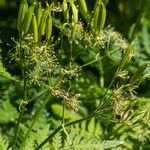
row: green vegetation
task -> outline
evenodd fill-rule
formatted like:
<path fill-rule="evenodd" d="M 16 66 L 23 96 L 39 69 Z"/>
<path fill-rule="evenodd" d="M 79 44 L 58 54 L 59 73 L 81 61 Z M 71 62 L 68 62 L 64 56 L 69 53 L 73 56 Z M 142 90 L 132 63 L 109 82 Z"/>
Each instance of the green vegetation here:
<path fill-rule="evenodd" d="M 113 0 L 63 0 L 59 1 L 53 0 L 49 1 L 39 0 L 0 0 L 0 20 L 0 150 L 85 150 L 109 149 L 116 150 L 146 150 L 150 149 L 150 101 L 150 95 L 149 91 L 150 87 L 150 28 L 149 13 L 150 5 L 148 0 Z"/>

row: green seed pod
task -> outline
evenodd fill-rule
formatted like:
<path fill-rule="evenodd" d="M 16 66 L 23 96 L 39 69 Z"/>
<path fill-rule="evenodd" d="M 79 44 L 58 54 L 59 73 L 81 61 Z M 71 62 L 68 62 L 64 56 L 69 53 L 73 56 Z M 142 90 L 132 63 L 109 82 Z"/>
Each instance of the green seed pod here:
<path fill-rule="evenodd" d="M 32 20 L 32 17 L 34 13 L 34 9 L 36 4 L 34 2 L 29 8 L 28 12 L 27 12 L 23 21 L 23 23 L 22 30 L 23 30 L 25 34 L 27 34 Z"/>
<path fill-rule="evenodd" d="M 68 5 L 66 1 L 67 0 L 64 0 L 62 4 L 62 9 L 64 17 L 68 22 L 69 19 L 69 12 Z"/>
<path fill-rule="evenodd" d="M 97 4 L 94 10 L 94 14 L 93 19 L 94 17 L 93 23 L 93 27 L 95 31 L 97 28 L 98 21 L 99 17 L 99 14 L 101 6 L 101 1 L 97 0 L 99 1 L 96 2 Z"/>
<path fill-rule="evenodd" d="M 142 77 L 143 73 L 145 70 L 150 64 L 150 62 L 147 62 L 145 63 L 140 66 L 139 67 L 138 69 L 133 75 L 130 79 L 129 82 L 130 84 L 134 84 L 136 82 Z"/>
<path fill-rule="evenodd" d="M 106 18 L 106 9 L 103 3 L 101 3 L 101 8 L 99 12 L 98 22 L 97 27 L 98 31 L 99 30 L 103 29 L 105 24 Z"/>
<path fill-rule="evenodd" d="M 134 42 L 131 42 L 126 50 L 126 51 L 121 60 L 118 67 L 116 74 L 117 74 L 122 70 L 126 63 L 130 60 L 131 56 L 131 51 L 133 47 Z"/>
<path fill-rule="evenodd" d="M 46 8 L 43 13 L 39 27 L 39 33 L 41 36 L 44 35 L 46 26 L 46 21 L 49 13 L 50 15 L 51 11 L 51 6 L 47 8 Z"/>
<path fill-rule="evenodd" d="M 102 0 L 103 3 L 106 8 L 107 3 L 108 5 L 109 0 Z"/>
<path fill-rule="evenodd" d="M 18 13 L 17 26 L 18 31 L 22 31 L 21 30 L 22 23 L 26 13 L 27 13 L 28 9 L 28 5 L 26 0 L 22 0 L 21 4 L 20 4 Z"/>
<path fill-rule="evenodd" d="M 46 37 L 47 41 L 51 38 L 52 32 L 52 17 L 53 16 L 49 15 L 46 21 Z"/>
<path fill-rule="evenodd" d="M 32 18 L 32 22 L 33 34 L 33 38 L 34 42 L 38 42 L 38 27 L 36 17 L 34 14 Z"/>
<path fill-rule="evenodd" d="M 86 2 L 85 0 L 79 0 L 79 4 L 81 12 L 87 13 L 88 11 L 87 7 Z"/>
<path fill-rule="evenodd" d="M 97 6 L 97 5 L 101 4 L 101 0 L 96 0 L 94 7 L 94 12 L 95 10 Z"/>
<path fill-rule="evenodd" d="M 42 7 L 40 2 L 38 7 L 37 14 L 37 21 L 38 27 L 39 27 L 42 15 L 43 12 Z"/>
<path fill-rule="evenodd" d="M 73 2 L 74 1 L 70 1 L 72 12 L 72 19 L 75 24 L 78 22 L 78 10 Z"/>

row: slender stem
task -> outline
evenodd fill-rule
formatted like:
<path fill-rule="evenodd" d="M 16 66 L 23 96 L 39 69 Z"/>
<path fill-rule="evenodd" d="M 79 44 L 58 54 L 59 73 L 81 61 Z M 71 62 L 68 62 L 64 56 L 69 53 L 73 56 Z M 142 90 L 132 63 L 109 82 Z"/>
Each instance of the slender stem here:
<path fill-rule="evenodd" d="M 64 125 L 65 127 L 70 126 L 83 121 L 86 120 L 90 119 L 92 117 L 97 114 L 97 113 L 99 110 L 100 107 L 101 109 L 101 104 L 99 104 L 97 108 L 93 113 L 88 116 L 72 122 L 65 124 Z M 34 149 L 37 150 L 38 150 L 44 146 L 47 142 L 51 140 L 54 135 L 62 129 L 62 125 L 61 125 L 53 132 L 39 145 Z M 104 94 L 102 98 L 102 101 L 104 99 L 109 89 L 112 85 L 118 73 L 118 68 L 112 79 L 109 85 Z M 108 101 L 112 95 L 106 100 Z"/>
<path fill-rule="evenodd" d="M 73 46 L 73 35 L 74 27 L 72 27 L 71 30 L 71 37 L 70 50 L 70 59 L 72 62 L 72 58 Z"/>
<path fill-rule="evenodd" d="M 63 124 L 63 126 L 61 124 L 57 129 L 56 127 L 56 130 L 49 135 L 41 144 L 37 146 L 34 150 L 39 150 L 41 148 L 55 136 L 63 127 L 64 125 L 66 127 L 67 127 L 75 124 L 81 122 L 85 120 L 87 120 L 94 116 L 95 114 L 95 112 L 90 115 L 84 118 L 80 119 L 77 120 L 69 123 Z"/>
<path fill-rule="evenodd" d="M 112 80 L 111 81 L 104 94 L 101 99 L 101 101 L 103 101 L 105 97 L 108 92 L 108 91 L 112 85 L 116 77 L 116 75 L 114 75 Z M 96 113 L 98 111 L 101 106 L 101 105 L 100 103 L 95 111 Z"/>
<path fill-rule="evenodd" d="M 65 102 L 63 102 L 63 106 L 62 113 L 62 124 L 64 124 L 65 111 Z"/>
<path fill-rule="evenodd" d="M 24 88 L 23 86 L 24 91 L 23 96 L 23 101 L 26 101 L 27 90 L 26 85 L 26 58 L 24 54 L 24 52 L 22 48 L 22 37 L 20 32 L 19 34 L 19 38 L 20 50 L 20 54 L 21 64 L 23 64 L 22 74 L 23 78 L 24 82 L 23 80 L 24 84 Z M 24 111 L 25 110 L 21 110 L 18 120 L 15 133 L 13 142 L 13 146 L 12 146 L 14 150 L 15 148 L 15 147 L 17 139 L 18 132 L 20 123 L 21 123 L 23 117 Z"/>
<path fill-rule="evenodd" d="M 34 101 L 45 94 L 51 90 L 49 88 L 41 92 L 37 95 L 28 101 L 28 104 Z"/>
<path fill-rule="evenodd" d="M 19 116 L 16 128 L 14 137 L 12 145 L 12 149 L 15 150 L 15 147 L 17 139 L 18 132 L 20 123 L 23 117 L 24 111 L 21 111 L 19 115 Z"/>
<path fill-rule="evenodd" d="M 92 64 L 98 61 L 99 60 L 95 59 L 79 67 L 80 68 L 82 68 Z"/>
<path fill-rule="evenodd" d="M 104 86 L 104 74 L 103 65 L 101 61 L 99 62 L 100 68 L 100 72 L 99 83 L 101 88 L 105 87 Z"/>
<path fill-rule="evenodd" d="M 32 130 L 34 125 L 37 121 L 42 111 L 49 100 L 50 96 L 50 95 L 49 93 L 46 99 L 45 99 L 41 106 L 37 111 L 33 117 L 33 120 L 30 127 L 27 132 L 23 141 L 22 146 L 25 144 L 27 138 Z"/>

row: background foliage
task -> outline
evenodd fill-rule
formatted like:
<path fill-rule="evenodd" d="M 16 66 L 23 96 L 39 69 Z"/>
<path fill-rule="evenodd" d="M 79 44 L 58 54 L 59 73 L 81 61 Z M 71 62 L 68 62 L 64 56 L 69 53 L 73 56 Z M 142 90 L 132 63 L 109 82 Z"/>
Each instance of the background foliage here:
<path fill-rule="evenodd" d="M 55 25 L 53 29 L 54 42 L 56 45 L 54 48 L 55 56 L 50 55 L 48 61 L 52 64 L 57 65 L 52 79 L 52 83 L 56 83 L 62 68 L 64 69 L 65 79 L 65 84 L 59 87 L 63 89 L 55 89 L 50 96 L 46 94 L 26 105 L 22 100 L 23 94 L 23 83 L 21 66 L 17 60 L 12 59 L 12 54 L 16 54 L 18 34 L 16 26 L 17 14 L 20 2 L 19 0 L 1 0 L 0 5 L 0 67 L 0 149 L 4 150 L 8 149 L 10 145 L 12 145 L 20 110 L 25 108 L 25 112 L 18 133 L 18 139 L 16 144 L 16 148 L 22 147 L 22 149 L 27 150 L 33 149 L 38 145 L 52 132 L 62 123 L 62 115 L 63 107 L 65 106 L 64 122 L 68 123 L 77 119 L 83 118 L 93 113 L 96 109 L 98 105 L 102 105 L 96 116 L 72 126 L 64 127 L 56 134 L 51 142 L 44 145 L 43 150 L 50 149 L 90 149 L 116 149 L 120 150 L 124 149 L 131 150 L 135 149 L 144 150 L 150 149 L 150 135 L 149 131 L 150 127 L 150 109 L 149 111 L 150 103 L 150 68 L 149 66 L 140 78 L 139 87 L 134 89 L 130 94 L 128 90 L 124 90 L 126 87 L 121 88 L 120 83 L 123 85 L 125 76 L 134 74 L 140 65 L 150 60 L 150 23 L 149 19 L 150 15 L 149 11 L 150 7 L 149 0 L 110 0 L 106 6 L 107 12 L 107 17 L 105 27 L 106 31 L 102 33 L 102 43 L 92 38 L 92 44 L 88 40 L 88 51 L 80 54 L 82 48 L 74 46 L 73 53 L 77 58 L 74 63 L 70 66 L 69 51 L 69 41 L 67 36 L 69 32 L 64 30 L 63 38 L 60 31 Z M 111 92 L 114 91 L 112 102 L 105 105 L 101 99 L 112 78 L 121 58 L 122 52 L 120 49 L 126 49 L 126 44 L 128 45 L 133 38 L 134 44 L 132 51 L 133 58 L 126 64 L 125 69 L 129 73 L 117 78 L 114 85 L 110 88 L 105 98 L 109 97 Z M 69 95 L 71 99 L 75 93 L 80 93 L 78 112 L 75 112 L 63 101 L 61 96 L 56 97 L 56 90 L 60 90 L 63 94 L 68 90 L 74 91 Z M 38 86 L 45 82 L 43 75 L 39 83 L 34 81 L 31 73 L 28 79 L 29 83 L 27 96 L 29 100 L 36 96 L 46 89 L 44 86 Z M 75 37 L 76 41 L 85 46 L 83 41 L 80 41 L 81 30 L 77 28 Z M 86 0 L 89 11 L 92 11 L 95 3 L 95 1 Z M 35 119 L 36 121 L 26 140 L 24 139 Z M 97 53 L 101 56 L 107 55 L 101 61 L 97 61 Z M 84 21 L 83 29 L 85 29 L 86 21 L 80 13 L 79 16 Z M 108 37 L 111 39 L 109 47 L 106 46 Z M 36 53 L 31 53 L 30 62 L 34 56 Z M 45 54 L 41 61 L 48 59 Z M 58 37 L 62 38 L 62 48 Z M 95 63 L 84 65 L 94 60 Z M 29 4 L 33 3 L 33 0 L 28 0 Z M 59 20 L 59 15 L 54 16 Z M 82 66 L 84 67 L 80 70 L 77 70 Z M 30 42 L 30 37 L 26 39 Z M 48 101 L 44 103 L 47 98 L 48 96 Z M 49 3 L 57 1 L 53 0 Z M 31 64 L 28 68 L 32 68 Z M 93 43 L 96 45 L 94 48 Z"/>

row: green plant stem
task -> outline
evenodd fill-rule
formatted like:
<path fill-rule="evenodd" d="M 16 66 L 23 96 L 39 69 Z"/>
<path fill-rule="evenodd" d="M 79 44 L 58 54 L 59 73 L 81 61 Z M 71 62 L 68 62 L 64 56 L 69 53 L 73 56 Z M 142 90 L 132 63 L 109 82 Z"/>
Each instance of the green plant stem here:
<path fill-rule="evenodd" d="M 114 74 L 113 78 L 110 83 L 105 92 L 101 99 L 101 101 L 103 101 L 105 97 L 108 92 L 108 91 L 112 85 L 115 79 L 117 74 L 115 72 L 115 76 Z M 96 112 L 100 109 L 101 105 L 100 107 L 101 104 L 100 103 L 95 111 Z"/>
<path fill-rule="evenodd" d="M 104 86 L 104 74 L 103 65 L 101 61 L 99 62 L 100 68 L 100 72 L 99 83 L 101 88 L 105 87 Z"/>
<path fill-rule="evenodd" d="M 65 127 L 70 126 L 83 121 L 86 120 L 90 119 L 92 117 L 97 114 L 99 110 L 101 107 L 100 103 L 97 108 L 93 113 L 86 117 L 72 122 L 65 124 L 64 125 Z M 62 125 L 61 125 L 53 132 L 39 145 L 34 149 L 37 150 L 38 150 L 44 146 L 47 142 L 51 140 L 54 135 L 62 129 Z M 104 94 L 102 98 L 102 101 L 104 99 L 109 89 L 112 85 L 118 73 L 118 68 L 112 79 L 109 85 Z M 112 95 L 107 99 L 108 102 L 109 99 Z"/>
<path fill-rule="evenodd" d="M 26 101 L 27 92 L 27 88 L 26 85 L 27 87 L 26 80 L 26 59 L 24 53 L 24 51 L 22 49 L 22 37 L 20 33 L 19 32 L 19 37 L 20 51 L 20 58 L 22 62 L 20 63 L 23 64 L 23 68 L 22 73 L 24 85 L 23 89 L 24 89 L 23 97 L 23 101 Z M 21 123 L 23 117 L 24 111 L 25 110 L 21 110 L 18 121 L 14 137 L 13 146 L 12 146 L 14 150 L 16 144 L 18 132 L 20 123 Z"/>
<path fill-rule="evenodd" d="M 31 125 L 27 132 L 23 141 L 22 146 L 24 145 L 29 135 L 32 130 L 34 125 L 38 120 L 39 117 L 45 106 L 49 100 L 50 96 L 50 94 L 48 94 L 47 98 L 46 98 L 39 109 L 35 114 L 33 117 L 33 120 Z"/>
<path fill-rule="evenodd" d="M 84 67 L 88 66 L 98 61 L 99 60 L 95 59 L 79 67 L 80 69 Z"/>
<path fill-rule="evenodd" d="M 72 59 L 73 46 L 73 35 L 74 27 L 72 27 L 71 30 L 71 36 L 70 49 L 70 59 L 72 62 L 73 57 Z"/>
<path fill-rule="evenodd" d="M 28 104 L 34 101 L 45 94 L 51 90 L 49 88 L 41 92 L 37 95 L 28 101 Z"/>
<path fill-rule="evenodd" d="M 69 123 L 63 124 L 63 126 L 61 124 L 57 129 L 56 127 L 56 130 L 49 135 L 41 144 L 37 146 L 34 150 L 39 150 L 41 148 L 55 136 L 63 127 L 64 126 L 65 127 L 67 127 L 75 124 L 81 122 L 85 120 L 88 120 L 95 115 L 95 112 L 90 115 L 84 118 L 80 119 L 77 120 Z"/>
<path fill-rule="evenodd" d="M 15 150 L 15 147 L 17 139 L 18 132 L 20 123 L 23 117 L 24 111 L 21 111 L 19 115 L 19 116 L 16 128 L 14 138 L 13 140 L 12 149 Z"/>
<path fill-rule="evenodd" d="M 62 124 L 64 124 L 65 111 L 65 102 L 63 102 L 62 115 Z"/>

